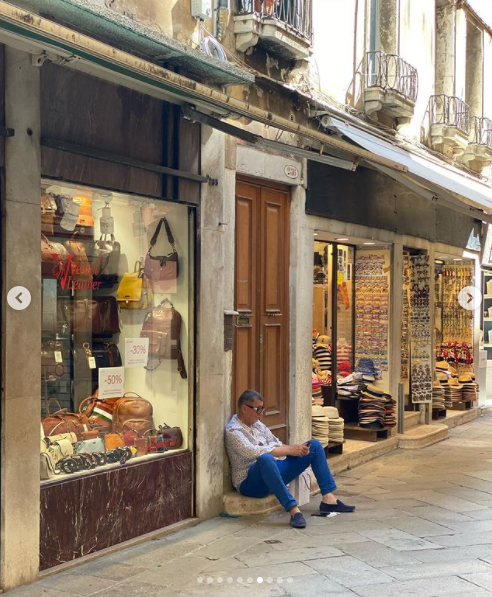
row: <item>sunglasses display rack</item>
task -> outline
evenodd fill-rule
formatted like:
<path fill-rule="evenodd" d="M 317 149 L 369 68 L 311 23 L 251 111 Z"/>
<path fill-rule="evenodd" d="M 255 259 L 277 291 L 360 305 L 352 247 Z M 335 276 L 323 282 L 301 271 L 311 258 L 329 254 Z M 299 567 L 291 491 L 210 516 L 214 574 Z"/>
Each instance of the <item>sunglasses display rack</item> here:
<path fill-rule="evenodd" d="M 389 278 L 385 265 L 385 254 L 357 252 L 355 266 L 356 274 L 356 343 L 355 347 L 356 361 L 360 358 L 370 358 L 382 372 L 388 372 L 389 288 Z"/>
<path fill-rule="evenodd" d="M 400 376 L 401 380 L 409 380 L 410 352 L 410 338 L 409 334 L 410 318 L 410 256 L 408 252 L 405 252 L 403 259 L 403 278 L 402 301 L 402 322 L 401 345 L 401 372 Z"/>
<path fill-rule="evenodd" d="M 410 255 L 410 370 L 410 390 L 413 403 L 432 403 L 432 383 L 431 356 L 432 347 L 430 317 L 430 267 L 429 256 L 425 254 Z"/>

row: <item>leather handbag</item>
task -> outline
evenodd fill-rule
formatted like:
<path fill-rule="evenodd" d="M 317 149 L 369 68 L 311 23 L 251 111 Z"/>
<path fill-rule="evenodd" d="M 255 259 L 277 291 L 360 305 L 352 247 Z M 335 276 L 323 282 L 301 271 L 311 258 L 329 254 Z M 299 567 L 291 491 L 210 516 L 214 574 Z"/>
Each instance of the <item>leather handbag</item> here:
<path fill-rule="evenodd" d="M 175 310 L 174 306 L 167 298 L 157 307 L 152 309 L 145 318 L 140 336 L 149 338 L 149 364 L 151 359 L 158 359 L 158 364 L 153 367 L 147 364 L 147 369 L 152 371 L 160 365 L 163 359 L 171 359 L 177 361 L 177 367 L 180 374 L 183 379 L 187 379 L 187 373 L 181 349 L 180 339 L 182 322 L 182 318 L 179 312 Z"/>
<path fill-rule="evenodd" d="M 55 467 L 56 463 L 53 458 L 52 454 L 47 451 L 40 454 L 40 480 L 49 480 L 55 476 Z"/>
<path fill-rule="evenodd" d="M 76 443 L 77 441 L 77 437 L 75 433 L 71 432 L 70 433 L 66 433 L 51 435 L 47 438 L 46 439 L 49 443 L 53 443 L 62 440 L 67 440 L 72 444 Z"/>
<path fill-rule="evenodd" d="M 164 424 L 159 426 L 158 435 L 162 435 L 164 445 L 166 449 L 176 449 L 182 447 L 183 443 L 183 437 L 181 429 L 178 427 L 171 427 L 164 423 Z"/>
<path fill-rule="evenodd" d="M 60 406 L 57 400 L 51 399 L 46 402 L 46 411 L 48 415 L 42 422 L 45 438 L 55 434 L 70 433 L 75 433 L 78 441 L 94 435 L 94 431 L 90 429 L 90 425 L 86 415 L 71 413 L 66 409 L 59 408 L 55 413 L 50 414 L 50 403 L 53 402 Z"/>
<path fill-rule="evenodd" d="M 146 438 L 137 438 L 134 445 L 137 449 L 137 455 L 140 456 L 146 455 L 148 452 L 148 442 Z"/>
<path fill-rule="evenodd" d="M 144 270 L 145 276 L 150 282 L 154 292 L 176 292 L 176 281 L 179 275 L 179 260 L 174 238 L 170 226 L 166 217 L 161 218 L 151 239 L 149 248 L 145 260 Z M 170 253 L 158 256 L 151 254 L 156 244 L 163 225 L 166 231 L 168 241 L 172 249 Z"/>
<path fill-rule="evenodd" d="M 98 428 L 105 432 L 111 429 L 113 416 L 114 408 L 119 398 L 99 399 L 96 390 L 96 394 L 85 399 L 79 404 L 78 411 L 81 414 L 85 415 L 87 417 L 92 428 Z"/>
<path fill-rule="evenodd" d="M 98 437 L 93 439 L 83 440 L 75 444 L 75 453 L 90 453 L 105 452 L 106 448 L 105 445 L 105 441 L 102 437 Z"/>
<path fill-rule="evenodd" d="M 66 248 L 60 243 L 52 242 L 42 234 L 41 237 L 41 247 L 42 269 L 42 273 L 43 277 L 47 277 L 56 278 L 60 271 L 60 267 L 63 267 L 63 262 L 66 262 L 68 255 Z"/>
<path fill-rule="evenodd" d="M 83 227 L 88 227 L 90 228 L 94 226 L 94 218 L 92 214 L 92 200 L 90 197 L 82 196 L 74 196 L 73 200 L 80 206 L 78 216 L 77 225 Z"/>
<path fill-rule="evenodd" d="M 42 193 L 41 198 L 41 232 L 46 235 L 54 235 L 54 228 L 56 209 L 56 203 L 51 195 L 47 193 Z"/>
<path fill-rule="evenodd" d="M 106 238 L 110 235 L 101 235 L 100 239 L 92 243 L 89 249 L 88 256 L 91 266 L 93 274 L 93 280 L 101 283 L 101 287 L 111 287 L 117 283 L 118 279 L 118 270 L 121 251 L 120 243 L 115 240 L 115 236 L 111 233 L 110 240 Z"/>
<path fill-rule="evenodd" d="M 65 247 L 69 254 L 73 255 L 71 266 L 72 277 L 75 279 L 90 279 L 92 276 L 92 272 L 83 242 L 74 240 L 79 231 L 75 231 L 71 238 L 65 242 Z"/>
<path fill-rule="evenodd" d="M 63 321 L 68 325 L 72 332 L 76 332 L 98 334 L 115 334 L 120 332 L 119 313 L 118 303 L 114 297 L 109 296 L 105 297 L 94 297 L 91 299 L 83 299 L 73 300 L 66 298 L 59 299 L 57 302 L 57 307 L 59 315 L 59 321 Z"/>
<path fill-rule="evenodd" d="M 91 344 L 85 341 L 82 346 L 76 346 L 73 350 L 75 379 L 90 379 L 97 382 L 98 376 L 98 369 L 103 368 L 118 367 L 122 366 L 122 359 L 117 345 L 112 342 L 94 342 Z M 95 367 L 91 368 L 89 359 L 93 357 Z"/>
<path fill-rule="evenodd" d="M 50 380 L 58 379 L 66 373 L 65 367 L 62 361 L 65 356 L 63 345 L 58 341 L 51 341 L 42 343 L 41 352 L 41 370 L 43 379 Z"/>
<path fill-rule="evenodd" d="M 127 430 L 123 431 L 122 435 L 125 447 L 126 446 L 132 446 L 136 445 L 136 441 L 140 438 L 139 434 L 136 431 L 127 429 Z"/>
<path fill-rule="evenodd" d="M 152 301 L 152 293 L 151 289 L 147 284 L 140 261 L 136 261 L 133 272 L 124 274 L 117 291 L 117 299 L 122 309 L 147 309 L 150 305 Z"/>
<path fill-rule="evenodd" d="M 127 393 L 117 401 L 114 408 L 112 422 L 112 431 L 115 433 L 122 433 L 126 431 L 134 431 L 143 436 L 145 432 L 154 427 L 153 416 L 153 408 L 151 403 L 137 394 L 133 393 Z"/>
<path fill-rule="evenodd" d="M 125 446 L 123 439 L 120 433 L 110 433 L 106 434 L 104 439 L 107 452 L 116 448 L 121 448 Z"/>
<path fill-rule="evenodd" d="M 47 451 L 52 453 L 55 463 L 65 457 L 70 456 L 74 453 L 74 449 L 73 445 L 69 439 L 65 438 L 61 438 L 54 442 L 50 438 L 50 444 Z"/>

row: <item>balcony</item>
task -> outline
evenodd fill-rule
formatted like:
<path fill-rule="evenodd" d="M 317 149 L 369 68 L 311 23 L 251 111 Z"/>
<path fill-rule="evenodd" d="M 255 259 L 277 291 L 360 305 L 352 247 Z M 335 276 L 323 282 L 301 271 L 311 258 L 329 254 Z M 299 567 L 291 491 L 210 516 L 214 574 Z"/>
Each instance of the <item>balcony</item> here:
<path fill-rule="evenodd" d="M 462 163 L 467 166 L 470 170 L 480 174 L 484 169 L 492 164 L 492 119 L 473 117 L 470 141 L 461 159 Z"/>
<path fill-rule="evenodd" d="M 363 107 L 367 114 L 381 113 L 397 119 L 399 126 L 406 123 L 413 117 L 418 91 L 418 74 L 416 69 L 396 54 L 387 54 L 381 51 L 367 52 L 363 65 L 362 75 Z"/>
<path fill-rule="evenodd" d="M 238 0 L 238 13 L 234 18 L 234 29 L 236 37 L 236 50 L 245 53 L 259 43 L 266 49 L 288 60 L 307 60 L 311 54 L 312 36 L 312 0 Z"/>
<path fill-rule="evenodd" d="M 463 155 L 468 145 L 470 129 L 470 106 L 457 97 L 441 94 L 430 97 L 428 110 L 429 124 L 429 142 L 431 147 L 450 158 L 455 158 Z"/>

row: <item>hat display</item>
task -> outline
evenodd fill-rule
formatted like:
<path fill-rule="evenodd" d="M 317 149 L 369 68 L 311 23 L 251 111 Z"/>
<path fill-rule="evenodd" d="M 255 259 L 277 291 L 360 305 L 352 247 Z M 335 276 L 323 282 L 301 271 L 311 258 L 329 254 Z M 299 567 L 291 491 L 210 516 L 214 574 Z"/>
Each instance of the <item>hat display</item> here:
<path fill-rule="evenodd" d="M 363 374 L 363 379 L 369 381 L 374 381 L 378 378 L 380 374 L 379 370 L 375 367 L 374 362 L 371 358 L 361 357 L 359 360 L 355 370 Z"/>
<path fill-rule="evenodd" d="M 316 360 L 318 364 L 318 368 L 321 370 L 331 370 L 332 364 L 332 352 L 331 345 L 320 342 L 320 338 L 327 338 L 327 336 L 320 336 L 317 342 L 314 346 L 313 351 L 313 356 Z"/>
<path fill-rule="evenodd" d="M 439 382 L 433 383 L 432 394 L 432 406 L 433 410 L 445 410 L 445 390 Z"/>
<path fill-rule="evenodd" d="M 329 440 L 329 419 L 325 416 L 324 411 L 322 406 L 312 406 L 312 437 L 320 442 L 323 447 L 327 447 Z"/>
<path fill-rule="evenodd" d="M 339 418 L 339 412 L 337 408 L 331 406 L 327 406 L 322 408 L 325 416 L 329 419 L 335 419 Z"/>
<path fill-rule="evenodd" d="M 329 424 L 329 438 L 330 442 L 340 443 L 344 443 L 344 419 L 340 417 L 335 418 L 328 418 Z"/>
<path fill-rule="evenodd" d="M 447 361 L 446 361 L 443 360 L 436 363 L 436 369 L 440 371 L 448 371 L 449 369 L 449 365 Z"/>
<path fill-rule="evenodd" d="M 372 384 L 368 384 L 362 392 L 362 397 L 359 402 L 359 426 L 363 427 L 372 428 L 394 427 L 397 423 L 397 411 L 396 402 L 388 392 L 381 388 Z"/>

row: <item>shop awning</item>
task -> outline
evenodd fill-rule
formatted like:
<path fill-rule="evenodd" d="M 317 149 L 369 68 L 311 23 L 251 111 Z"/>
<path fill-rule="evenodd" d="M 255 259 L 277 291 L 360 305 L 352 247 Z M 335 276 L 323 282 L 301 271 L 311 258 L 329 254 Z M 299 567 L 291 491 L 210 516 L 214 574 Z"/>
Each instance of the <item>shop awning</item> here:
<path fill-rule="evenodd" d="M 384 172 L 423 195 L 430 193 L 440 195 L 448 201 L 455 204 L 459 200 L 468 205 L 472 205 L 488 214 L 492 214 L 492 187 L 491 187 L 454 167 L 416 154 L 337 118 L 331 117 L 331 126 L 350 139 L 375 155 L 397 163 L 405 167 L 406 172 L 402 173 L 392 172 L 390 168 L 381 168 Z"/>
<path fill-rule="evenodd" d="M 145 25 L 130 17 L 93 0 L 13 0 L 12 4 L 64 24 L 78 31 L 90 34 L 100 40 L 139 55 L 146 57 L 157 64 L 167 64 L 179 67 L 192 74 L 213 84 L 226 85 L 251 85 L 255 79 L 253 74 L 233 63 L 217 59 L 165 35 L 159 31 Z"/>

